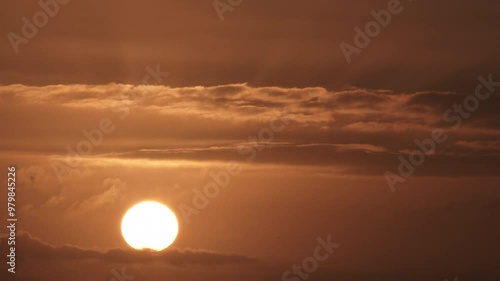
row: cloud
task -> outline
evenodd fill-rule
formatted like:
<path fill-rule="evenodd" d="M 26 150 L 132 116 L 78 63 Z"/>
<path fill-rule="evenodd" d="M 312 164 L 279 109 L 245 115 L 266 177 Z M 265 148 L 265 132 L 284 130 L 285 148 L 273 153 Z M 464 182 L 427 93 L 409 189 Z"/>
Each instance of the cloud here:
<path fill-rule="evenodd" d="M 287 116 L 297 125 L 306 125 L 320 128 L 361 124 L 368 122 L 375 124 L 399 124 L 418 125 L 426 127 L 443 124 L 443 112 L 454 104 L 463 102 L 465 95 L 448 92 L 432 92 L 398 93 L 388 90 L 372 90 L 352 87 L 336 91 L 331 91 L 321 87 L 306 88 L 254 87 L 244 84 L 239 84 L 204 87 L 195 87 L 173 88 L 161 86 L 137 86 L 122 84 L 110 84 L 97 86 L 81 85 L 60 85 L 40 87 L 19 85 L 0 86 L 0 99 L 4 99 L 4 106 L 15 107 L 19 110 L 56 108 L 62 114 L 67 114 L 66 109 L 71 109 L 74 114 L 89 112 L 101 114 L 115 109 L 132 110 L 135 114 L 155 116 L 161 118 L 181 116 L 177 119 L 190 118 L 199 118 L 206 121 L 261 122 L 269 119 L 286 110 Z M 481 108 L 477 113 L 482 120 L 492 116 L 500 100 L 499 95 L 494 95 L 485 103 L 481 103 Z"/>
<path fill-rule="evenodd" d="M 455 144 L 456 146 L 464 149 L 474 153 L 496 153 L 500 152 L 500 141 L 457 141 Z"/>
<path fill-rule="evenodd" d="M 77 212 L 84 212 L 91 211 L 95 210 L 100 207 L 107 204 L 111 204 L 115 202 L 121 198 L 124 190 L 126 187 L 126 183 L 119 179 L 111 179 L 109 178 L 104 180 L 103 184 L 98 188 L 97 193 L 88 198 L 84 200 L 79 202 L 75 202 L 70 208 Z"/>
<path fill-rule="evenodd" d="M 0 86 L 0 108 L 10 119 L 2 119 L 0 123 L 6 130 L 0 132 L 7 139 L 0 147 L 0 154 L 17 153 L 38 156 L 64 162 L 68 159 L 68 151 L 77 149 L 77 144 L 88 139 L 89 132 L 93 132 L 95 139 L 101 120 L 110 119 L 115 129 L 109 134 L 102 133 L 102 140 L 92 148 L 92 153 L 81 159 L 85 165 L 138 165 L 155 164 L 167 166 L 203 162 L 241 161 L 246 158 L 237 148 L 244 146 L 251 149 L 253 144 L 265 145 L 268 149 L 257 157 L 254 162 L 284 165 L 328 165 L 353 174 L 377 174 L 397 166 L 395 154 L 402 152 L 408 153 L 416 148 L 414 140 L 430 137 L 434 128 L 443 128 L 449 136 L 450 142 L 439 146 L 424 168 L 418 170 L 424 175 L 446 175 L 455 168 L 469 175 L 491 174 L 492 169 L 480 163 L 497 163 L 497 156 L 489 145 L 490 155 L 476 146 L 495 141 L 500 134 L 497 112 L 500 101 L 499 95 L 493 95 L 465 120 L 459 130 L 451 130 L 452 124 L 443 121 L 443 113 L 455 103 L 462 103 L 466 95 L 451 92 L 433 91 L 405 93 L 384 89 L 365 89 L 351 86 L 335 91 L 319 87 L 292 88 L 278 87 L 255 87 L 244 83 L 238 84 L 173 88 L 164 86 L 137 86 L 126 84 L 88 85 L 55 85 L 42 87 L 21 85 Z M 91 209 L 118 196 L 118 190 L 112 189 L 88 196 L 85 202 L 79 201 L 78 206 Z M 271 120 L 278 120 L 284 115 L 289 122 L 285 130 L 275 133 L 272 140 L 258 140 L 259 131 L 270 126 Z M 13 128 L 10 118 L 18 121 Z M 50 203 L 59 202 L 56 196 Z M 470 149 L 473 142 L 477 149 Z"/>
<path fill-rule="evenodd" d="M 253 263 L 258 261 L 256 259 L 236 254 L 220 253 L 211 251 L 194 249 L 168 249 L 160 252 L 117 249 L 112 249 L 103 251 L 92 249 L 86 249 L 75 246 L 68 245 L 62 246 L 55 246 L 48 244 L 26 232 L 18 232 L 16 239 L 16 243 L 19 256 L 23 259 L 36 259 L 60 261 L 97 260 L 110 263 L 131 264 L 141 264 L 160 263 L 180 266 L 190 264 L 207 265 L 212 265 L 232 263 Z M 7 238 L 3 237 L 1 240 L 0 246 L 7 252 Z"/>
<path fill-rule="evenodd" d="M 114 0 L 105 5 L 95 0 L 89 0 L 84 3 L 64 5 L 56 17 L 29 43 L 21 45 L 19 55 L 15 55 L 8 39 L 0 42 L 0 58 L 4 67 L 0 72 L 0 84 L 23 83 L 37 85 L 81 83 L 98 84 L 114 82 L 127 83 L 141 83 L 147 72 L 144 66 L 160 64 L 163 71 L 172 73 L 164 83 L 177 86 L 220 85 L 247 82 L 257 86 L 280 85 L 290 88 L 317 85 L 332 89 L 347 85 L 408 91 L 438 89 L 466 91 L 468 85 L 473 87 L 468 79 L 484 72 L 498 73 L 498 66 L 500 42 L 497 37 L 498 16 L 494 13 L 499 7 L 496 1 L 470 1 L 460 2 L 444 0 L 439 3 L 421 2 L 417 5 L 402 3 L 406 12 L 391 20 L 390 27 L 382 30 L 382 37 L 373 39 L 378 44 L 372 44 L 348 66 L 338 46 L 341 41 L 353 42 L 355 26 L 363 27 L 371 18 L 370 11 L 384 9 L 386 3 L 361 0 L 355 3 L 343 1 L 324 1 L 309 5 L 297 2 L 256 3 L 226 14 L 229 21 L 221 23 L 212 5 L 201 5 L 196 0 L 176 1 L 153 1 L 147 5 L 137 2 L 124 3 Z M 18 1 L 5 2 L 5 9 L 10 11 L 0 28 L 1 34 L 21 33 L 22 17 L 31 18 L 39 5 L 26 6 Z M 100 10 L 89 10 L 83 17 L 80 12 L 96 5 L 100 6 Z M 453 16 L 444 20 L 442 15 L 447 13 L 454 6 Z M 478 16 L 481 20 L 472 20 L 470 13 Z M 457 30 L 456 26 L 467 26 L 466 30 Z M 165 31 L 169 36 L 157 36 Z M 94 21 L 106 23 L 97 26 Z"/>

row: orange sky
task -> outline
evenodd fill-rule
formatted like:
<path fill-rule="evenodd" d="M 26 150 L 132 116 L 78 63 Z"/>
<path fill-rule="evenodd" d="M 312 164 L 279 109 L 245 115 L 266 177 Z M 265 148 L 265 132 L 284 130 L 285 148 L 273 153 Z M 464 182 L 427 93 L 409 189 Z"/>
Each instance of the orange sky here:
<path fill-rule="evenodd" d="M 500 196 L 499 183 L 500 156 L 499 85 L 492 81 L 500 81 L 498 28 L 500 7 L 498 1 L 404 1 L 404 10 L 348 64 L 338 45 L 343 41 L 353 44 L 354 28 L 373 20 L 370 11 L 386 8 L 389 1 L 244 1 L 220 19 L 211 1 L 72 1 L 65 5 L 16 53 L 8 38 L 9 33 L 22 34 L 22 17 L 31 18 L 41 7 L 35 2 L 9 1 L 2 10 L 0 57 L 0 162 L 3 171 L 10 165 L 17 166 L 18 261 L 16 275 L 8 274 L 5 266 L 6 240 L 0 238 L 0 280 L 110 280 L 123 268 L 138 280 L 282 280 L 282 273 L 312 255 L 319 237 L 330 237 L 341 246 L 311 274 L 310 280 L 452 280 L 498 280 Z M 158 201 L 171 207 L 179 219 L 180 233 L 173 245 L 158 255 L 131 250 L 120 234 L 120 220 L 129 207 L 144 200 Z M 193 207 L 193 189 L 203 190 L 217 172 L 227 171 L 229 162 L 239 169 L 207 206 L 186 217 L 185 206 Z M 400 176 L 401 157 L 410 162 L 419 143 L 432 138 L 440 128 L 446 137 L 409 176 Z M 386 173 L 399 177 L 392 191 Z M 6 187 L 0 198 L 0 208 L 6 209 Z M 6 174 L 0 174 L 2 186 L 7 186 Z M 1 211 L 0 220 L 5 221 L 7 212 Z M 160 80 L 152 74 L 161 70 Z"/>

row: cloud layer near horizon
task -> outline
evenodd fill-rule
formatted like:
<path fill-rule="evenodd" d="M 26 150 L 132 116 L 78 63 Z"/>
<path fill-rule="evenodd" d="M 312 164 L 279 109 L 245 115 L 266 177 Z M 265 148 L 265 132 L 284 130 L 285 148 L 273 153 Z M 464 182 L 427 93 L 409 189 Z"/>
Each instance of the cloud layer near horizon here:
<path fill-rule="evenodd" d="M 38 259 L 49 261 L 55 260 L 61 262 L 65 261 L 68 262 L 80 260 L 96 260 L 109 263 L 132 264 L 140 264 L 163 263 L 176 266 L 182 266 L 188 264 L 209 265 L 213 265 L 229 263 L 248 263 L 257 262 L 256 259 L 235 254 L 231 254 L 219 253 L 212 251 L 192 249 L 168 249 L 160 252 L 150 251 L 140 251 L 129 249 L 111 249 L 107 250 L 87 249 L 71 245 L 55 246 L 42 241 L 38 238 L 33 236 L 29 233 L 20 231 L 16 235 L 17 253 L 21 258 L 21 264 L 23 260 Z M 9 247 L 7 243 L 8 238 L 1 238 L 0 243 L 2 246 L 2 252 L 8 252 Z"/>
<path fill-rule="evenodd" d="M 433 92 L 399 93 L 389 90 L 372 90 L 351 87 L 337 91 L 329 91 L 323 88 L 294 88 L 266 87 L 256 88 L 243 84 L 203 87 L 172 88 L 163 86 L 109 85 L 61 85 L 38 87 L 20 85 L 0 86 L 0 103 L 3 140 L 0 145 L 3 156 L 13 153 L 67 161 L 68 149 L 76 152 L 78 143 L 88 139 L 82 131 L 92 135 L 105 118 L 114 132 L 102 133 L 103 138 L 82 161 L 90 159 L 92 163 L 130 163 L 147 159 L 150 163 L 160 165 L 182 161 L 186 163 L 239 161 L 251 158 L 251 151 L 256 143 L 268 148 L 251 162 L 281 165 L 295 165 L 329 166 L 346 173 L 373 175 L 398 167 L 397 154 L 407 154 L 418 148 L 414 142 L 431 137 L 434 129 L 442 128 L 448 137 L 445 143 L 436 145 L 436 151 L 420 170 L 420 175 L 449 176 L 496 175 L 500 147 L 498 143 L 500 133 L 497 115 L 500 97 L 493 93 L 487 101 L 480 102 L 478 108 L 460 121 L 460 126 L 456 129 L 458 113 L 451 112 L 446 119 L 442 116 L 456 104 L 462 104 L 467 96 L 450 92 Z M 281 128 L 271 136 L 258 132 L 271 126 Z"/>

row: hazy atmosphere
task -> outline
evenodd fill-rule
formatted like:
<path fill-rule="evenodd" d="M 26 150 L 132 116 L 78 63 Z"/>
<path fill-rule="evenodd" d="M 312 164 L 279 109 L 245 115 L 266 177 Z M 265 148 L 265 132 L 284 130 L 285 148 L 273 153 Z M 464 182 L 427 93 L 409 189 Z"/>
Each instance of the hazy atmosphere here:
<path fill-rule="evenodd" d="M 198 281 L 204 280 L 293 281 L 438 281 L 499 280 L 500 276 L 500 172 L 500 1 L 438 1 L 396 0 L 322 1 L 175 0 L 117 1 L 39 0 L 41 1 L 5 1 L 2 16 L 0 51 L 0 218 L 4 225 L 0 234 L 0 279 L 26 281 L 152 281 L 159 280 Z"/>

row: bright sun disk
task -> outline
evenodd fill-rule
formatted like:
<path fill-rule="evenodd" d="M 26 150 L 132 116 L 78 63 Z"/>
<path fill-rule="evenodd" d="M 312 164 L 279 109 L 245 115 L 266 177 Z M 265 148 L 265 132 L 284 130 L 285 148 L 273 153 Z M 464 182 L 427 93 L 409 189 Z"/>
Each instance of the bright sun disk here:
<path fill-rule="evenodd" d="M 175 240 L 178 233 L 178 222 L 174 213 L 166 206 L 156 202 L 150 201 L 146 201 L 138 204 L 129 209 L 123 218 L 121 226 L 122 235 L 128 244 L 135 249 L 150 249 L 160 251 L 171 245 Z"/>

